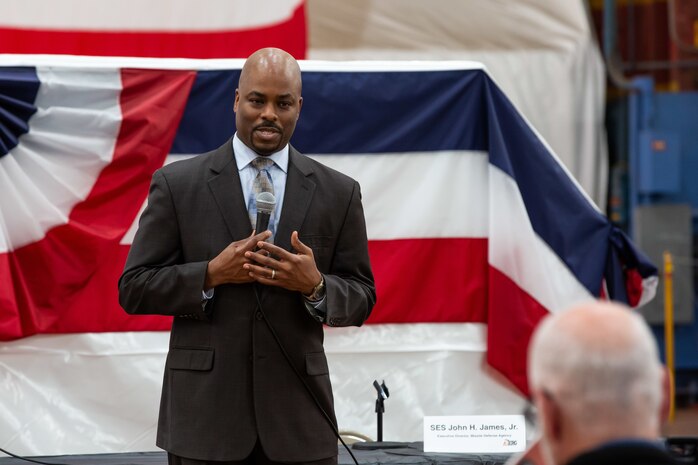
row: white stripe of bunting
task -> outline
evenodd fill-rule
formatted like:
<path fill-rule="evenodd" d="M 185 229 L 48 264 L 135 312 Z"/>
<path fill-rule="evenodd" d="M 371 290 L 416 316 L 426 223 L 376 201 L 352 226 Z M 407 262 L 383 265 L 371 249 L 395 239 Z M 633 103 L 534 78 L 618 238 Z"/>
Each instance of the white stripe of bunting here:
<path fill-rule="evenodd" d="M 487 237 L 488 204 L 487 199 L 487 156 L 486 152 L 466 151 L 427 152 L 355 155 L 311 155 L 314 159 L 357 180 L 361 186 L 369 239 L 376 240 L 418 238 L 462 237 L 480 238 Z"/>

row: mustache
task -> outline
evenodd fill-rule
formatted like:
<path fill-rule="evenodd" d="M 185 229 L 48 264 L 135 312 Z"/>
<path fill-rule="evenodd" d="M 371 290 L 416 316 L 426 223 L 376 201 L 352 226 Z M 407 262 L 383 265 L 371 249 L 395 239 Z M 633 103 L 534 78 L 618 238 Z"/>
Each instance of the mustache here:
<path fill-rule="evenodd" d="M 263 128 L 273 129 L 277 131 L 278 132 L 282 132 L 281 128 L 278 126 L 272 123 L 263 123 L 253 128 L 255 129 L 253 130 L 265 129 Z"/>

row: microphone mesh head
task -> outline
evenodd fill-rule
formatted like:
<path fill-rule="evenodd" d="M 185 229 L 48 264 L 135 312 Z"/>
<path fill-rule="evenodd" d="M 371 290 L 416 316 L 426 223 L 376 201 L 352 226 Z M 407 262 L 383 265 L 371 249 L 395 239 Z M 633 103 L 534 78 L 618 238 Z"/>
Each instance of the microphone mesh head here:
<path fill-rule="evenodd" d="M 274 210 L 276 202 L 275 196 L 269 192 L 260 192 L 256 197 L 257 212 L 259 211 L 270 214 Z"/>

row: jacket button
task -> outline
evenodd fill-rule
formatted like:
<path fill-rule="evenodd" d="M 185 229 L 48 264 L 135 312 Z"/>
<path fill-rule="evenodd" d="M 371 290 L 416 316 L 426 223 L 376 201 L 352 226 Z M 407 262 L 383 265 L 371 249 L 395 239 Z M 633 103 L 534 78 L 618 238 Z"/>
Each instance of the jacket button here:
<path fill-rule="evenodd" d="M 263 316 L 261 312 L 257 311 L 255 314 L 255 318 L 258 320 L 262 320 Z"/>

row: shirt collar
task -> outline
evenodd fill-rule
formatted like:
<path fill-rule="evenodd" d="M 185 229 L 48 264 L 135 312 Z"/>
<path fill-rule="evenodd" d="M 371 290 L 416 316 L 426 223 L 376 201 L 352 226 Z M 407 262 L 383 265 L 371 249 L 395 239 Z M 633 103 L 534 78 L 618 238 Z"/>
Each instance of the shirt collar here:
<path fill-rule="evenodd" d="M 236 132 L 232 140 L 234 154 L 238 169 L 240 171 L 247 167 L 254 159 L 260 156 L 240 140 Z M 268 156 L 284 173 L 287 173 L 289 158 L 289 146 L 287 143 L 282 149 Z"/>

